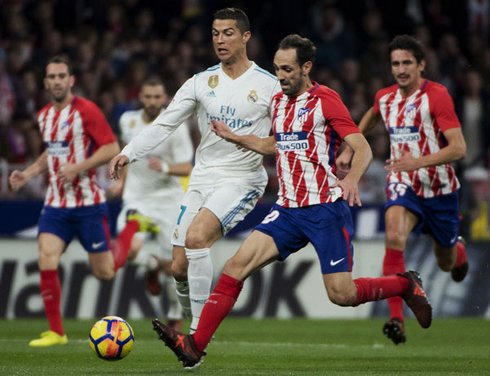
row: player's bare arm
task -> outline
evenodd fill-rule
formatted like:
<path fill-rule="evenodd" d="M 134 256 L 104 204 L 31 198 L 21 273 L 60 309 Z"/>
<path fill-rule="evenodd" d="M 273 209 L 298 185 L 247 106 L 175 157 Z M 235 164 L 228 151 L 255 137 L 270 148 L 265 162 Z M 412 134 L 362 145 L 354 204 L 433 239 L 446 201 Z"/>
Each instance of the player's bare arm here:
<path fill-rule="evenodd" d="M 33 164 L 23 171 L 15 170 L 12 172 L 9 178 L 9 182 L 14 192 L 18 191 L 27 181 L 39 175 L 44 172 L 48 169 L 47 155 L 47 151 L 44 151 Z"/>
<path fill-rule="evenodd" d="M 238 135 L 230 130 L 224 121 L 211 120 L 211 129 L 214 133 L 228 142 L 236 144 L 238 147 L 253 151 L 263 155 L 275 155 L 276 151 L 276 143 L 274 137 L 270 136 L 266 138 L 261 138 L 255 135 Z"/>
<path fill-rule="evenodd" d="M 115 140 L 114 142 L 101 146 L 92 156 L 81 162 L 76 164 L 70 163 L 66 163 L 65 165 L 61 166 L 59 174 L 63 183 L 65 183 L 73 181 L 77 175 L 81 173 L 98 167 L 108 162 L 113 156 L 117 154 L 120 150 L 118 143 Z"/>
<path fill-rule="evenodd" d="M 375 113 L 372 106 L 366 113 L 361 120 L 359 124 L 359 128 L 364 136 L 366 134 L 371 130 L 381 121 L 381 115 Z M 339 170 L 347 173 L 349 170 L 352 158 L 354 152 L 352 148 L 347 144 L 345 148 L 342 152 L 337 158 L 336 165 Z"/>
<path fill-rule="evenodd" d="M 354 152 L 350 170 L 343 180 L 339 180 L 332 186 L 340 186 L 344 191 L 344 199 L 348 201 L 349 206 L 353 206 L 355 205 L 362 206 L 357 185 L 359 180 L 366 171 L 373 157 L 372 155 L 372 151 L 365 137 L 360 133 L 354 133 L 346 136 L 344 139 L 349 146 Z"/>
<path fill-rule="evenodd" d="M 386 161 L 389 164 L 384 167 L 391 172 L 413 171 L 421 168 L 441 165 L 451 163 L 461 159 L 466 155 L 466 144 L 460 127 L 445 130 L 444 135 L 448 143 L 444 148 L 433 154 L 425 155 L 418 158 L 414 157 L 411 153 L 402 151 L 400 158 L 393 158 Z"/>
<path fill-rule="evenodd" d="M 157 157 L 153 156 L 148 158 L 148 168 L 155 171 L 165 173 L 171 175 L 184 177 L 190 175 L 192 168 L 192 164 L 189 162 L 180 163 L 176 164 L 169 164 Z"/>

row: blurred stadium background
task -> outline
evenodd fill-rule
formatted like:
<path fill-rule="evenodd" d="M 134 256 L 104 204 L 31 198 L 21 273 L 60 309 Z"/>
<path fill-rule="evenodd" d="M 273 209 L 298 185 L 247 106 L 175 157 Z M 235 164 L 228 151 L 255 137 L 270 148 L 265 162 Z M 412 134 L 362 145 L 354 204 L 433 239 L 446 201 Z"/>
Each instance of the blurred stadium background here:
<path fill-rule="evenodd" d="M 469 316 L 490 319 L 490 235 L 489 226 L 490 180 L 490 0 L 443 1 L 439 0 L 293 1 L 289 0 L 255 1 L 184 0 L 180 1 L 110 0 L 0 0 L 0 319 L 44 317 L 38 286 L 36 227 L 46 187 L 46 177 L 33 180 L 15 196 L 8 186 L 8 176 L 12 170 L 25 168 L 42 152 L 43 147 L 35 119 L 36 112 L 49 101 L 42 88 L 43 69 L 48 59 L 57 54 L 67 54 L 76 63 L 76 94 L 97 102 L 117 135 L 120 114 L 138 107 L 137 96 L 141 82 L 149 75 L 160 75 L 172 95 L 190 76 L 217 63 L 210 41 L 211 14 L 226 6 L 236 6 L 245 10 L 250 18 L 253 36 L 248 46 L 248 57 L 272 72 L 272 58 L 280 39 L 291 32 L 312 38 L 318 49 L 318 60 L 312 78 L 338 91 L 357 124 L 372 103 L 377 90 L 393 83 L 386 54 L 388 44 L 393 36 L 403 33 L 414 34 L 427 48 L 427 78 L 444 84 L 452 95 L 468 146 L 468 155 L 456 165 L 461 184 L 462 234 L 468 239 L 469 275 L 462 284 L 452 283 L 449 274 L 440 272 L 436 266 L 430 240 L 423 236 L 411 238 L 406 257 L 407 267 L 418 269 L 424 278 L 436 318 Z M 284 263 L 278 263 L 252 276 L 233 312 L 234 316 L 261 318 L 365 318 L 388 315 L 385 302 L 346 309 L 330 304 L 325 294 L 316 257 L 309 248 Z M 165 315 L 165 296 L 154 298 L 144 294 L 144 271 L 125 266 L 112 283 L 100 283 L 91 276 L 85 252 L 75 241 L 61 260 L 64 317 L 80 319 L 116 314 L 129 319 Z M 361 184 L 362 208 L 353 209 L 356 230 L 354 275 L 380 276 L 383 253 L 383 214 L 385 178 L 384 161 L 388 154 L 388 138 L 380 125 L 369 137 L 375 158 Z M 277 193 L 274 159 L 265 159 L 270 178 L 266 195 L 248 218 L 226 238 L 217 243 L 212 253 L 218 274 L 225 260 L 235 252 L 244 236 L 265 216 Z M 120 207 L 120 198 L 109 196 L 112 230 Z M 99 181 L 106 189 L 110 184 L 105 167 L 99 170 Z M 199 138 L 195 121 L 191 130 L 196 146 Z M 148 244 L 149 249 L 156 249 L 156 244 Z"/>

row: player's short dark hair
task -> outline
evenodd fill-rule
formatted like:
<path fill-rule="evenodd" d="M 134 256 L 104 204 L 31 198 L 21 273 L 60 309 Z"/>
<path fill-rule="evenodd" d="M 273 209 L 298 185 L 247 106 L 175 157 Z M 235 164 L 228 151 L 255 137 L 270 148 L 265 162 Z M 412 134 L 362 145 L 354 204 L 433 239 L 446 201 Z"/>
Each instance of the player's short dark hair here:
<path fill-rule="evenodd" d="M 165 86 L 162 80 L 158 77 L 149 77 L 144 80 L 141 86 L 162 86 L 164 90 L 165 92 L 166 90 Z"/>
<path fill-rule="evenodd" d="M 250 25 L 249 20 L 245 12 L 240 9 L 231 7 L 230 8 L 226 8 L 216 11 L 213 16 L 213 20 L 235 20 L 237 27 L 243 35 L 246 31 L 250 31 Z"/>
<path fill-rule="evenodd" d="M 397 35 L 392 41 L 389 45 L 388 52 L 388 61 L 392 62 L 391 61 L 391 53 L 395 50 L 406 50 L 411 52 L 415 58 L 418 64 L 425 59 L 425 51 L 423 46 L 421 42 L 414 37 L 409 35 L 403 34 L 405 35 Z"/>
<path fill-rule="evenodd" d="M 58 64 L 63 64 L 67 65 L 69 75 L 73 75 L 74 73 L 73 65 L 72 64 L 69 58 L 65 55 L 57 55 L 49 59 L 49 60 L 46 65 L 46 69 L 48 65 L 53 63 Z"/>
<path fill-rule="evenodd" d="M 314 44 L 310 39 L 302 37 L 297 34 L 290 34 L 281 40 L 278 48 L 283 50 L 290 49 L 295 49 L 297 54 L 297 61 L 300 66 L 309 61 L 314 63 L 316 58 L 316 48 Z"/>

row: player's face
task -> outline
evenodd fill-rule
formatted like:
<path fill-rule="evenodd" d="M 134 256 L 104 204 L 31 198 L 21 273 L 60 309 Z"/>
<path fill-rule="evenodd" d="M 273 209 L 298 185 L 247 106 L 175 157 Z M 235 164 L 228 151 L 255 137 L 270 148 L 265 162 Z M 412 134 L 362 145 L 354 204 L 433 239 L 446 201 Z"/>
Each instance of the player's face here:
<path fill-rule="evenodd" d="M 246 44 L 252 34 L 248 31 L 242 34 L 236 25 L 236 20 L 214 20 L 212 27 L 212 35 L 214 50 L 221 62 L 230 64 L 236 61 L 239 56 L 245 54 Z"/>
<path fill-rule="evenodd" d="M 411 91 L 413 89 L 417 89 L 420 83 L 422 76 L 422 72 L 425 67 L 425 61 L 422 60 L 419 64 L 411 52 L 407 50 L 395 50 L 391 52 L 391 63 L 392 73 L 396 81 L 400 88 Z"/>
<path fill-rule="evenodd" d="M 45 89 L 49 92 L 52 100 L 59 103 L 64 101 L 67 96 L 71 93 L 71 88 L 74 84 L 74 76 L 70 75 L 68 70 L 68 66 L 63 63 L 49 63 L 46 68 L 46 76 L 44 80 Z"/>
<path fill-rule="evenodd" d="M 311 68 L 311 62 L 304 63 L 302 67 L 298 64 L 296 50 L 292 48 L 290 49 L 279 49 L 276 53 L 274 59 L 274 67 L 276 75 L 280 83 L 283 93 L 289 96 L 295 96 L 303 93 L 306 89 L 307 79 L 309 71 Z"/>
<path fill-rule="evenodd" d="M 168 97 L 162 85 L 158 85 L 152 86 L 148 85 L 144 85 L 141 89 L 139 96 L 141 102 L 145 113 L 150 120 L 154 120 L 160 114 L 161 110 L 168 98 Z"/>

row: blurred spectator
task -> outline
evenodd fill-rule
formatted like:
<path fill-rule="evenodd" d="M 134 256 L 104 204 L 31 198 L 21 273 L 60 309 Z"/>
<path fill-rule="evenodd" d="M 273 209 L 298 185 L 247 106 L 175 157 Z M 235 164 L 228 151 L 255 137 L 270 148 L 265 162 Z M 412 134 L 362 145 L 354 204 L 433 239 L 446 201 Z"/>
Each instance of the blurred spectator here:
<path fill-rule="evenodd" d="M 468 64 L 466 59 L 461 53 L 458 41 L 455 35 L 451 33 L 445 33 L 441 38 L 438 51 L 439 61 L 440 83 L 446 86 L 451 95 L 455 95 L 455 82 L 460 76 L 463 70 Z"/>
<path fill-rule="evenodd" d="M 466 156 L 463 161 L 465 167 L 487 167 L 490 147 L 490 133 L 489 129 L 490 119 L 490 93 L 482 88 L 482 79 L 480 73 L 473 69 L 469 69 L 464 73 L 462 90 L 458 94 L 455 100 L 455 108 L 462 125 L 462 130 L 466 141 L 467 147 Z"/>
<path fill-rule="evenodd" d="M 10 122 L 12 118 L 15 113 L 17 105 L 16 96 L 14 85 L 13 81 L 10 75 L 6 72 L 5 65 L 5 56 L 0 50 L 0 118 L 0 126 L 7 126 Z"/>
<path fill-rule="evenodd" d="M 356 39 L 353 33 L 345 23 L 343 17 L 336 8 L 327 1 L 323 1 L 317 6 L 312 8 L 312 22 L 306 30 L 304 34 L 311 39 L 317 48 L 317 66 L 325 66 L 335 71 L 340 70 L 340 62 L 348 58 L 356 58 Z"/>
<path fill-rule="evenodd" d="M 489 35 L 490 21 L 489 19 L 490 15 L 490 4 L 489 0 L 467 0 L 468 6 L 468 20 L 469 32 L 476 35 L 483 40 L 488 40 Z"/>

